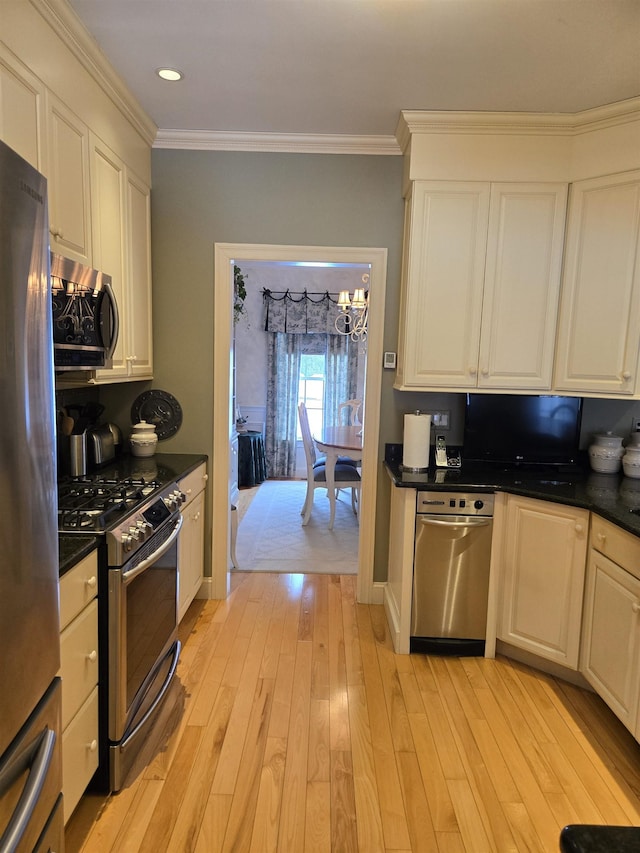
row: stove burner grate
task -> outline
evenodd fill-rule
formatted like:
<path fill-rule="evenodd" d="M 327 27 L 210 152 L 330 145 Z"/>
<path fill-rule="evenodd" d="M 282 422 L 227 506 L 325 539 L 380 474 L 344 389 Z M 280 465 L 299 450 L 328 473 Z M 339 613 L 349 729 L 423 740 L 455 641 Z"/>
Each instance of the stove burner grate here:
<path fill-rule="evenodd" d="M 102 532 L 123 518 L 162 485 L 157 481 L 147 481 L 130 478 L 116 480 L 102 477 L 92 478 L 77 477 L 61 482 L 58 491 L 59 530 L 78 532 Z"/>

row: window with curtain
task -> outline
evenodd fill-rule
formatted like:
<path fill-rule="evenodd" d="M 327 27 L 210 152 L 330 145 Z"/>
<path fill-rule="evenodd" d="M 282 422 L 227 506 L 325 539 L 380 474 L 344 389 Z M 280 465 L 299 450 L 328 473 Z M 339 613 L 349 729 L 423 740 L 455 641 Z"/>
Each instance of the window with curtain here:
<path fill-rule="evenodd" d="M 263 294 L 265 306 L 265 329 L 268 333 L 268 368 L 266 449 L 268 477 L 285 478 L 295 476 L 296 446 L 299 434 L 297 405 L 301 398 L 308 406 L 312 431 L 326 423 L 338 423 L 338 404 L 357 395 L 358 360 L 363 346 L 336 332 L 337 295 L 282 292 L 278 293 L 265 290 Z"/>

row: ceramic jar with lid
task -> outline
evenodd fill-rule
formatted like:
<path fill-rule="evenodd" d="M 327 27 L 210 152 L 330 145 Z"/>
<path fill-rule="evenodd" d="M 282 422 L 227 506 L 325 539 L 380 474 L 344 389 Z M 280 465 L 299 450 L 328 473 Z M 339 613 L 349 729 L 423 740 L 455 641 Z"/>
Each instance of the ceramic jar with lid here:
<path fill-rule="evenodd" d="M 625 476 L 633 478 L 640 478 L 640 444 L 634 444 L 632 445 L 627 445 L 624 455 L 622 458 L 622 465 Z"/>
<path fill-rule="evenodd" d="M 132 432 L 130 438 L 131 455 L 138 457 L 149 457 L 154 455 L 158 440 L 155 425 L 142 421 L 132 427 Z"/>
<path fill-rule="evenodd" d="M 593 437 L 593 441 L 588 450 L 591 468 L 595 471 L 601 473 L 616 473 L 620 470 L 621 460 L 625 451 L 622 445 L 623 437 L 609 432 L 596 434 Z"/>

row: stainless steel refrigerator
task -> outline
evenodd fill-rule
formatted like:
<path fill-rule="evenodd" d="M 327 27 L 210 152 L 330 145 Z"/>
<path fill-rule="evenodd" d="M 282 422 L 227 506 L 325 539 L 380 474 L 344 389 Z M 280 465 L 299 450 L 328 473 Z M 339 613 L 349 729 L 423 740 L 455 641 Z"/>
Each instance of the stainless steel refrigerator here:
<path fill-rule="evenodd" d="M 47 195 L 46 179 L 8 147 L 0 141 L 0 853 L 63 849 L 64 841 L 61 786 L 61 750 L 59 652 L 57 505 Z"/>

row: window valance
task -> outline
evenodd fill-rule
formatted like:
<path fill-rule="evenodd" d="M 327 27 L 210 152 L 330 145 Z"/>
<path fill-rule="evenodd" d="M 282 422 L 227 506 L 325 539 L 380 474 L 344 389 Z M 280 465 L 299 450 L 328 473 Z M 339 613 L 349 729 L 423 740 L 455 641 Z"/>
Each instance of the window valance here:
<path fill-rule="evenodd" d="M 332 294 L 327 291 L 322 293 L 284 291 L 274 291 L 264 288 L 263 293 L 265 324 L 265 331 L 295 334 L 338 334 L 335 323 L 338 312 L 338 294 Z"/>

